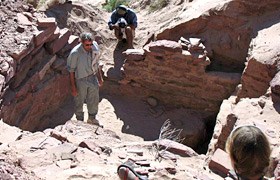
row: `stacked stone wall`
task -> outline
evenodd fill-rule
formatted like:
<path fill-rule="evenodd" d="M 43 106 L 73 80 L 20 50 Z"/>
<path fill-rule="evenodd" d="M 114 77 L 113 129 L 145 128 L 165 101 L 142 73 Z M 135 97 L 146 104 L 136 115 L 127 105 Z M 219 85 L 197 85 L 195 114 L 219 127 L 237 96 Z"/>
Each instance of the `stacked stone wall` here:
<path fill-rule="evenodd" d="M 17 126 L 23 129 L 32 131 L 36 130 L 43 129 L 49 126 L 49 120 L 48 115 L 58 110 L 61 105 L 65 102 L 70 95 L 69 88 L 70 90 L 69 76 L 66 67 L 66 58 L 69 52 L 74 46 L 78 44 L 78 36 L 72 36 L 70 31 L 66 28 L 60 29 L 57 25 L 56 18 L 47 18 L 42 16 L 38 17 L 31 14 L 17 13 L 17 25 L 21 27 L 21 31 L 14 32 L 15 36 L 20 40 L 15 49 L 9 49 L 2 52 L 1 61 L 2 69 L 2 73 L 1 83 L 2 87 L 1 99 L 3 99 L 1 103 L 1 118 L 8 124 Z M 20 36 L 26 33 L 30 36 Z M 25 45 L 23 45 L 24 42 L 29 42 Z M 32 25 L 32 31 L 29 30 Z"/>

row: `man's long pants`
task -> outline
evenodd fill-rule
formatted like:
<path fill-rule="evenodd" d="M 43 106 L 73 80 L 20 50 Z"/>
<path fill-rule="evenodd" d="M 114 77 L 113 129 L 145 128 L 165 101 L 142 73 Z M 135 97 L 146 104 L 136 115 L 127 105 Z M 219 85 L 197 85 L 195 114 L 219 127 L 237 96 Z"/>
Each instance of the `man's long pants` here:
<path fill-rule="evenodd" d="M 83 120 L 84 118 L 83 106 L 84 102 L 87 104 L 89 118 L 91 119 L 95 119 L 98 111 L 99 95 L 99 89 L 97 77 L 95 75 L 91 75 L 89 76 L 84 78 L 78 79 L 76 79 L 76 83 L 78 94 L 74 99 L 75 103 L 75 112 L 77 120 Z"/>

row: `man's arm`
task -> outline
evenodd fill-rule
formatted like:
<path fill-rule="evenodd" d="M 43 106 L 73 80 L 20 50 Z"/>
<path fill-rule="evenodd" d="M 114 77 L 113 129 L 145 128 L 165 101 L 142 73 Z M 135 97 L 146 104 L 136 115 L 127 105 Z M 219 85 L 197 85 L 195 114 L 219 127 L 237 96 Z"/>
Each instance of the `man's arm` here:
<path fill-rule="evenodd" d="M 97 42 L 95 41 L 93 41 L 93 54 L 95 51 L 95 56 L 93 60 L 93 62 L 96 62 L 98 67 L 97 67 L 98 69 L 96 75 L 98 79 L 99 86 L 101 87 L 103 84 L 102 69 L 102 65 L 99 64 L 101 64 L 100 61 L 101 54 L 99 46 Z"/>
<path fill-rule="evenodd" d="M 113 11 L 108 22 L 109 29 L 112 30 L 116 28 L 117 26 L 116 24 L 117 20 L 116 13 L 117 12 Z"/>
<path fill-rule="evenodd" d="M 67 59 L 67 68 L 70 74 L 69 74 L 71 89 L 71 93 L 73 96 L 77 96 L 78 95 L 77 88 L 75 80 L 75 71 L 77 64 L 78 55 L 77 52 L 73 52 L 73 50 L 72 50 L 69 55 Z"/>
<path fill-rule="evenodd" d="M 102 87 L 103 85 L 104 79 L 103 81 L 102 70 L 102 66 L 99 66 L 98 69 L 97 75 L 99 86 Z"/>
<path fill-rule="evenodd" d="M 131 28 L 135 30 L 136 29 L 138 25 L 138 21 L 136 13 L 134 11 L 130 10 L 129 15 L 129 23 L 130 21 L 129 25 Z"/>
<path fill-rule="evenodd" d="M 75 73 L 74 72 L 70 72 L 70 80 L 71 88 L 71 92 L 74 97 L 78 95 L 76 84 L 75 77 Z"/>

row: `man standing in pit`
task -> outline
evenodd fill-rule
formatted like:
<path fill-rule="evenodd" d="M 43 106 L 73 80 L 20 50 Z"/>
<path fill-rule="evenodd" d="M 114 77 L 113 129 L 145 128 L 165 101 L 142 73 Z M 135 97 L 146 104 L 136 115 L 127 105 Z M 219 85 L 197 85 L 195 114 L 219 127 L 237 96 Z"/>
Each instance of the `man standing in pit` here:
<path fill-rule="evenodd" d="M 75 113 L 77 120 L 84 121 L 83 103 L 86 102 L 88 110 L 88 116 L 89 118 L 87 122 L 91 124 L 97 125 L 103 127 L 99 121 L 96 117 L 98 111 L 99 97 L 99 86 L 102 86 L 103 82 L 102 74 L 99 65 L 100 50 L 98 44 L 94 41 L 91 33 L 82 33 L 80 36 L 80 44 L 74 47 L 70 53 L 67 60 L 67 67 L 70 74 L 71 92 L 74 97 L 75 105 Z"/>

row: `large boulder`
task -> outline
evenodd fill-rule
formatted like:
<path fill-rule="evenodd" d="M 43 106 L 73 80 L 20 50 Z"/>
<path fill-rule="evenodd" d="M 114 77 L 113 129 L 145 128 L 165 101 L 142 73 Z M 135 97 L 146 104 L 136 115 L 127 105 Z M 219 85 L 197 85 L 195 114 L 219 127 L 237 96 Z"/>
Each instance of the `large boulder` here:
<path fill-rule="evenodd" d="M 280 31 L 280 21 L 278 23 L 259 31 L 256 37 L 252 39 L 249 51 L 249 55 L 247 59 L 247 64 L 242 76 L 242 86 L 241 90 L 238 94 L 238 98 L 247 97 L 259 97 L 266 93 L 267 89 L 270 87 L 270 83 L 276 74 L 279 68 L 280 45 L 276 42 L 280 41 L 280 36 L 275 34 Z M 277 75 L 272 83 L 273 90 L 277 95 L 277 89 L 276 80 L 278 76 Z"/>

